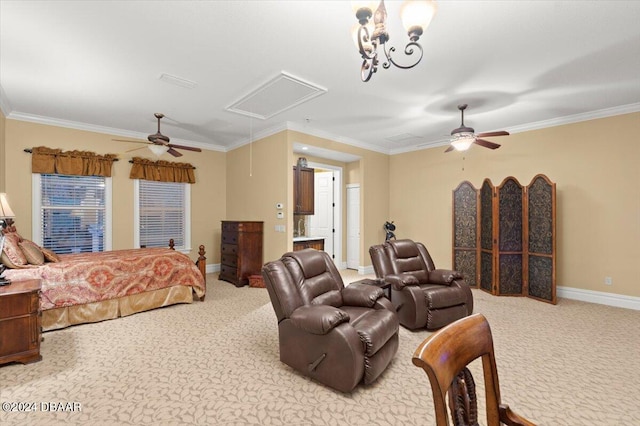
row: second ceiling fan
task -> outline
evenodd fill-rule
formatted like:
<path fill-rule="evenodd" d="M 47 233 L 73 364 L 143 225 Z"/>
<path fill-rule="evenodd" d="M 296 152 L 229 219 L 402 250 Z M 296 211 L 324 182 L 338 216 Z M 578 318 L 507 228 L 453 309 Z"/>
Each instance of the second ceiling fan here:
<path fill-rule="evenodd" d="M 151 145 L 149 148 L 159 156 L 158 152 L 152 150 L 153 145 L 166 148 L 166 152 L 176 157 L 184 155 L 175 149 L 189 150 L 190 151 L 201 152 L 201 148 L 172 144 L 170 142 L 170 138 L 162 134 L 160 130 L 160 121 L 165 115 L 161 113 L 155 113 L 154 115 L 158 121 L 158 125 L 157 132 L 148 136 L 147 138 L 149 142 L 143 142 L 130 140 L 114 139 L 114 141 L 143 143 Z M 145 148 L 143 147 L 130 150 L 131 151 Z"/>
<path fill-rule="evenodd" d="M 475 134 L 473 128 L 464 126 L 464 111 L 468 105 L 466 104 L 462 104 L 457 106 L 461 113 L 461 127 L 454 129 L 451 133 L 451 144 L 445 151 L 445 153 L 454 150 L 465 151 L 473 144 L 474 144 L 491 149 L 497 149 L 502 145 L 481 138 L 488 137 L 505 136 L 510 134 L 506 131 L 502 131 L 486 132 Z"/>

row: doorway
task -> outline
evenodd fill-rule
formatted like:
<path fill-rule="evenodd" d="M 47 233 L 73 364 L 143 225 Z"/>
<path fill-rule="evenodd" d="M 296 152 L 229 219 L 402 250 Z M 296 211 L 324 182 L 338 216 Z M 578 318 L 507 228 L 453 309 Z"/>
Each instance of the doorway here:
<path fill-rule="evenodd" d="M 325 250 L 332 258 L 339 269 L 343 269 L 342 260 L 342 206 L 341 199 L 342 167 L 334 166 L 325 164 L 309 162 L 309 167 L 315 168 L 314 179 L 314 184 L 315 188 L 314 192 L 315 214 L 309 217 L 309 227 L 310 235 L 325 237 Z"/>

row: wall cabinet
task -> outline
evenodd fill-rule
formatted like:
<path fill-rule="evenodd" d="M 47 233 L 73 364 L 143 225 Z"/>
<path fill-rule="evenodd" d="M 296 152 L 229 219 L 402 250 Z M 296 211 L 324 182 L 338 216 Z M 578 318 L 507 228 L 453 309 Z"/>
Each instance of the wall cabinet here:
<path fill-rule="evenodd" d="M 314 169 L 305 167 L 294 166 L 293 168 L 294 186 L 294 214 L 307 215 L 314 215 Z"/>
<path fill-rule="evenodd" d="M 238 287 L 243 286 L 248 284 L 250 275 L 260 274 L 263 263 L 263 222 L 249 221 L 222 221 L 221 250 L 221 267 L 219 279 L 232 283 Z"/>
<path fill-rule="evenodd" d="M 14 281 L 11 285 L 0 287 L 0 364 L 12 362 L 30 363 L 41 360 L 40 350 L 41 332 L 40 292 L 41 286 L 40 280 L 27 280 L 25 281 Z"/>
<path fill-rule="evenodd" d="M 293 245 L 293 251 L 302 250 L 308 248 L 315 248 L 313 249 L 324 251 L 324 239 L 313 239 L 315 240 L 295 241 Z"/>

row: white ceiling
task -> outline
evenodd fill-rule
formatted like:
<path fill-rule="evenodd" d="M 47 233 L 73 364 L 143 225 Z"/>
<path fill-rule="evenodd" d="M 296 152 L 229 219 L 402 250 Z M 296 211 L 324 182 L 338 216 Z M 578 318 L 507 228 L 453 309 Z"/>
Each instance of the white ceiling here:
<path fill-rule="evenodd" d="M 165 113 L 162 130 L 173 142 L 225 151 L 257 137 L 289 128 L 390 154 L 444 144 L 449 133 L 461 123 L 457 104 L 468 103 L 464 123 L 480 132 L 496 130 L 521 131 L 529 129 L 640 110 L 640 1 L 439 1 L 439 11 L 420 41 L 425 50 L 422 62 L 412 70 L 380 69 L 367 84 L 360 81 L 360 60 L 349 31 L 356 21 L 348 1 L 0 1 L 0 105 L 7 117 L 141 138 L 156 131 L 155 111 Z M 225 109 L 283 72 L 328 91 L 265 120 L 231 112 Z M 407 39 L 398 17 L 400 2 L 388 0 L 390 44 L 398 49 L 394 57 L 398 62 Z M 185 80 L 195 87 L 183 87 L 160 80 L 162 73 Z"/>

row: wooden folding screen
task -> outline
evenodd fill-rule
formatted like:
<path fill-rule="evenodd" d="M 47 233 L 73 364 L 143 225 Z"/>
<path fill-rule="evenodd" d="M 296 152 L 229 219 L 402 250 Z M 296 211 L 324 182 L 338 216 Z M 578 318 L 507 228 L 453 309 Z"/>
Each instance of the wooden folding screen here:
<path fill-rule="evenodd" d="M 454 212 L 453 216 L 454 220 L 453 227 L 454 232 L 453 239 L 453 246 L 454 264 L 457 265 L 457 270 L 464 274 L 466 281 L 471 287 L 478 287 L 479 271 L 479 258 L 478 254 L 479 240 L 478 223 L 479 203 L 477 190 L 467 181 L 463 181 L 454 191 L 453 206 Z"/>
<path fill-rule="evenodd" d="M 556 304 L 555 261 L 555 216 L 556 212 L 555 185 L 545 175 L 536 175 L 528 186 L 524 187 L 513 177 L 506 177 L 499 187 L 494 187 L 489 179 L 485 179 L 479 191 L 466 181 L 461 183 L 453 192 L 453 268 L 463 273 L 468 284 L 496 295 L 511 295 L 526 296 Z"/>

